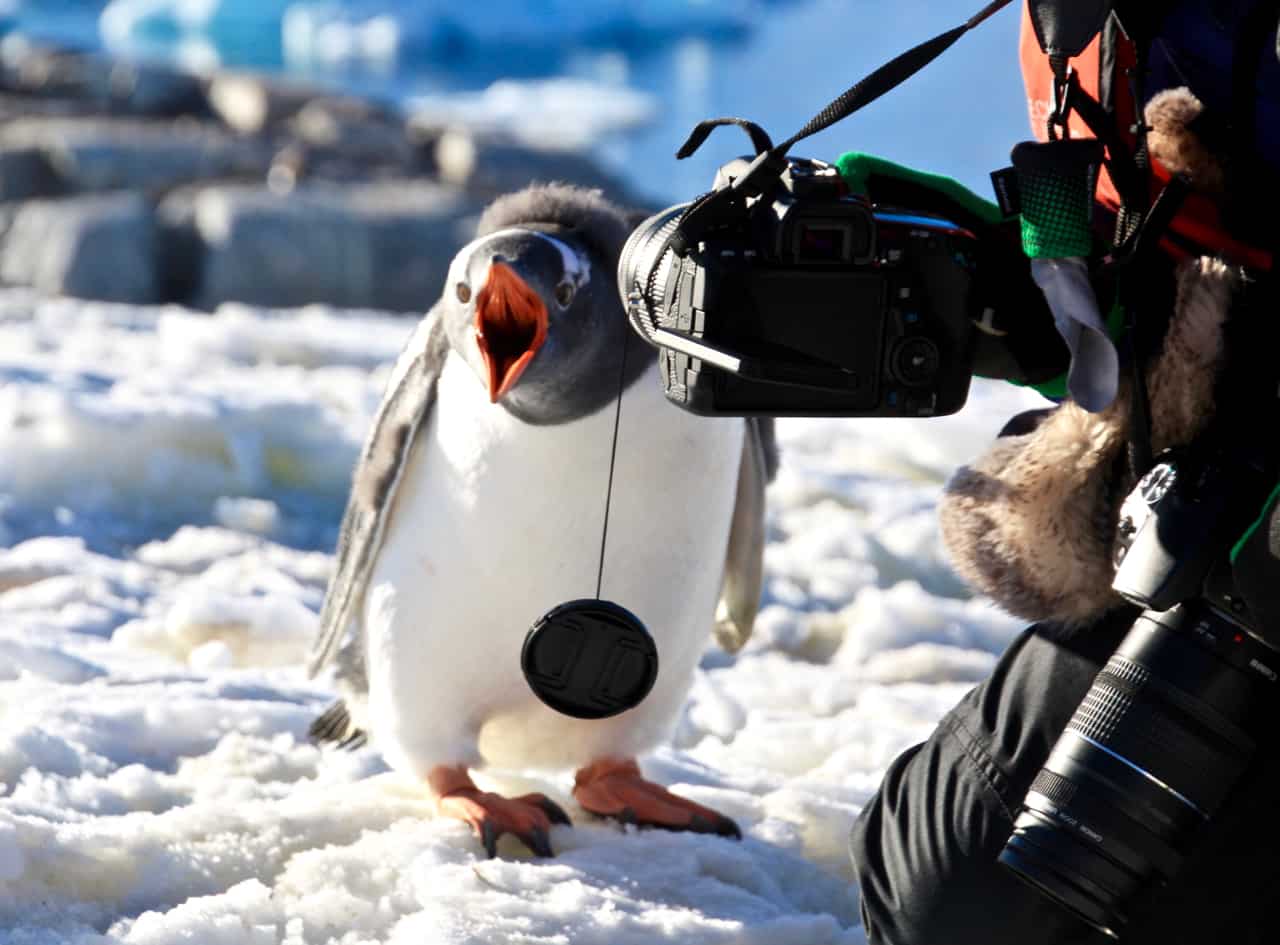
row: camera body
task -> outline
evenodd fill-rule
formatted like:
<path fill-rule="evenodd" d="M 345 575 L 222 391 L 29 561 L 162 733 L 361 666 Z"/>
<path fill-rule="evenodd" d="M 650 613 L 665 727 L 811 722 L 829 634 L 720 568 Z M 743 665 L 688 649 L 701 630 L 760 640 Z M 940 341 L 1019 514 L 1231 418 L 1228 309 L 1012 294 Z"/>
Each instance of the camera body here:
<path fill-rule="evenodd" d="M 965 230 L 931 213 L 876 207 L 850 192 L 835 166 L 813 159 L 787 158 L 785 168 L 763 192 L 732 201 L 714 225 L 688 233 L 691 203 L 677 205 L 649 218 L 632 233 L 619 260 L 619 287 L 634 327 L 659 349 L 665 396 L 684 409 L 703 415 L 932 416 L 957 412 L 966 401 L 971 377 L 972 326 L 970 303 L 977 239 Z M 712 193 L 733 189 L 755 164 L 741 158 L 719 168 Z"/>
<path fill-rule="evenodd" d="M 1163 453 L 1122 503 L 1112 558 L 1116 567 L 1112 588 L 1124 598 L 1148 610 L 1163 611 L 1203 593 L 1212 570 L 1224 561 L 1232 525 L 1239 533 L 1241 513 L 1236 507 L 1242 494 L 1252 495 L 1252 490 L 1241 488 L 1241 477 L 1247 475 L 1248 468 L 1225 469 L 1219 457 L 1207 451 L 1180 450 Z M 1236 610 L 1242 620 L 1243 609 Z"/>

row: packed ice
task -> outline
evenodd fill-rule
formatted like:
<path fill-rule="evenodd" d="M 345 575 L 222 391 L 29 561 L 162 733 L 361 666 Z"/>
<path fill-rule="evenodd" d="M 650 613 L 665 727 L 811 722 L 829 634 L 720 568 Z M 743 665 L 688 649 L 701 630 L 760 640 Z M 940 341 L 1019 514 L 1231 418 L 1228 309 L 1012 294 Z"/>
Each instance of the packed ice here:
<path fill-rule="evenodd" d="M 476 93 L 423 94 L 410 97 L 404 104 L 417 121 L 442 127 L 462 127 L 486 133 L 505 133 L 530 146 L 551 149 L 584 149 L 608 133 L 644 125 L 653 118 L 657 106 L 651 97 L 644 93 L 591 80 L 561 77 L 541 80 L 501 80 Z"/>

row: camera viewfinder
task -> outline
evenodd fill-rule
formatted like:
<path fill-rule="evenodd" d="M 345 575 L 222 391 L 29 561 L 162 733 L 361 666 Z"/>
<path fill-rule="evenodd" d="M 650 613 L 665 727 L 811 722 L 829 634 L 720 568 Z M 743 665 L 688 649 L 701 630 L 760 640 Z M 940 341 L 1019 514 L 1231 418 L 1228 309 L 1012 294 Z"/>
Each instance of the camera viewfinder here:
<path fill-rule="evenodd" d="M 802 224 L 799 228 L 796 249 L 796 261 L 834 263 L 843 262 L 849 260 L 849 245 L 851 234 L 848 224 L 824 221 L 820 223 Z"/>

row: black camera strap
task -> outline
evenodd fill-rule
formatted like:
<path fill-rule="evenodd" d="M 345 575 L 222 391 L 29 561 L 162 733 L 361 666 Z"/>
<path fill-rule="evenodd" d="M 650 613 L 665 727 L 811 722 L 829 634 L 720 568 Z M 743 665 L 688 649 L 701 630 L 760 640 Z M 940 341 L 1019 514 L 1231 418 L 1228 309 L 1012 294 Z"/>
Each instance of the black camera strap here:
<path fill-rule="evenodd" d="M 849 116 L 898 86 L 929 64 L 949 48 L 962 36 L 982 23 L 1009 4 L 1013 0 L 995 0 L 963 23 L 901 54 L 877 69 L 844 92 L 810 120 L 800 131 L 773 149 L 780 158 L 796 143 Z"/>
<path fill-rule="evenodd" d="M 694 154 L 716 126 L 733 125 L 741 127 L 749 133 L 758 156 L 767 151 L 780 160 L 794 144 L 842 120 L 897 87 L 933 61 L 965 34 L 985 21 L 1014 0 L 994 0 L 962 24 L 908 50 L 873 71 L 844 92 L 808 121 L 801 130 L 785 141 L 775 146 L 764 131 L 753 122 L 739 118 L 720 118 L 699 122 L 677 153 L 677 158 L 684 159 Z"/>
<path fill-rule="evenodd" d="M 679 255 L 685 255 L 688 245 L 736 210 L 747 197 L 763 194 L 777 183 L 786 167 L 785 156 L 794 144 L 846 118 L 898 86 L 936 59 L 961 37 L 1010 4 L 1014 0 L 994 0 L 960 25 L 906 51 L 878 68 L 848 89 L 807 122 L 802 129 L 782 143 L 773 146 L 768 135 L 755 123 L 739 118 L 720 118 L 699 122 L 677 153 L 677 158 L 684 159 L 695 153 L 715 128 L 730 125 L 741 127 L 750 134 L 757 158 L 732 186 L 709 192 L 694 202 L 685 215 L 678 234 L 673 236 L 670 245 Z"/>
<path fill-rule="evenodd" d="M 757 124 L 741 118 L 718 118 L 699 123 L 676 155 L 682 159 L 695 153 L 714 128 L 733 124 L 747 130 L 758 155 L 768 151 L 780 159 L 794 144 L 842 120 L 897 87 L 933 61 L 964 35 L 1010 4 L 1013 0 L 994 0 L 960 25 L 906 51 L 870 73 L 831 102 L 792 137 L 775 146 Z M 1068 59 L 1080 54 L 1102 29 L 1112 11 L 1112 0 L 1088 0 L 1084 2 L 1057 0 L 1028 0 L 1029 14 L 1039 42 L 1057 71 L 1066 77 Z M 1098 117 L 1088 123 L 1096 133 L 1107 124 Z M 1098 136 L 1108 143 L 1109 131 Z M 1127 16 L 1125 21 L 1142 18 Z"/>
<path fill-rule="evenodd" d="M 755 122 L 737 117 L 722 117 L 699 122 L 676 154 L 677 159 L 685 159 L 697 151 L 715 128 L 730 125 L 740 127 L 748 134 L 757 155 L 773 149 L 774 145 L 768 133 Z"/>

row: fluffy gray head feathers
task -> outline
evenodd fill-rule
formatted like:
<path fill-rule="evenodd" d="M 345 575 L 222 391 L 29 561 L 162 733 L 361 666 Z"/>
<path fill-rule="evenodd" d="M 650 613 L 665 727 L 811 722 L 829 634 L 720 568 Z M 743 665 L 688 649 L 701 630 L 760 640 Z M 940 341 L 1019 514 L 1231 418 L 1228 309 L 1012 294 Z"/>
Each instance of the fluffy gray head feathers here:
<path fill-rule="evenodd" d="M 477 229 L 477 238 L 501 229 L 531 223 L 555 224 L 572 230 L 588 245 L 605 259 L 614 264 L 630 231 L 625 212 L 605 198 L 599 189 L 589 190 L 561 183 L 535 184 L 523 190 L 499 197 L 482 214 Z"/>

